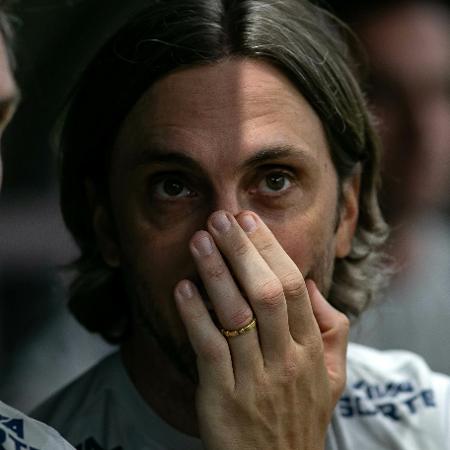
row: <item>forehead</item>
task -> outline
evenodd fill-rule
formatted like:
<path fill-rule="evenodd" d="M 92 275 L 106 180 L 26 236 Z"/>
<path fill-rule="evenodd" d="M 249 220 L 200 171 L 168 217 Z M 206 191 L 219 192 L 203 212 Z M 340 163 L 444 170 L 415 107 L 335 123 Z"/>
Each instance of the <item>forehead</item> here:
<path fill-rule="evenodd" d="M 123 123 L 116 143 L 118 148 L 136 149 L 145 147 L 151 144 L 167 146 L 199 158 L 210 155 L 213 148 L 215 155 L 242 156 L 268 146 L 283 146 L 295 144 L 306 153 L 327 153 L 327 143 L 321 122 L 312 108 L 286 76 L 276 68 L 264 61 L 240 59 L 228 59 L 215 64 L 194 67 L 177 71 L 156 82 L 140 99 Z"/>

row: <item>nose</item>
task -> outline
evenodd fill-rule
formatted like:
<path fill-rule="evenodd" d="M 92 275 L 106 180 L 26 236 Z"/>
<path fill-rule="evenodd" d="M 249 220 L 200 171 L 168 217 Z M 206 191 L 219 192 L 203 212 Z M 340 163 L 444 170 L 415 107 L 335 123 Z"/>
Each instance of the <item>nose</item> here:
<path fill-rule="evenodd" d="M 222 187 L 215 192 L 214 197 L 212 204 L 212 209 L 211 213 L 218 210 L 224 210 L 230 213 L 235 216 L 244 209 L 246 209 L 246 203 L 236 190 L 230 188 L 226 188 Z"/>

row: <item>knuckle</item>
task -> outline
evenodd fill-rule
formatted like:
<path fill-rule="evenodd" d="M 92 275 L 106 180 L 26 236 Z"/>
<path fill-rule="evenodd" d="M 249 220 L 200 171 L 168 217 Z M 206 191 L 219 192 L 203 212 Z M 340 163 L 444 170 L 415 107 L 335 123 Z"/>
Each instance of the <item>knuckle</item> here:
<path fill-rule="evenodd" d="M 217 264 L 206 268 L 206 276 L 210 279 L 215 280 L 222 279 L 226 274 L 227 270 L 224 264 Z"/>
<path fill-rule="evenodd" d="M 248 243 L 244 241 L 242 241 L 235 243 L 233 246 L 233 252 L 234 252 L 236 256 L 240 257 L 244 256 L 249 252 L 250 246 Z"/>
<path fill-rule="evenodd" d="M 241 328 L 245 326 L 252 320 L 253 316 L 253 314 L 251 310 L 247 307 L 242 307 L 242 308 L 233 313 L 229 318 L 227 327 L 229 326 L 230 329 L 237 329 Z"/>
<path fill-rule="evenodd" d="M 198 356 L 206 362 L 213 364 L 214 363 L 218 363 L 222 361 L 227 351 L 227 346 L 221 341 L 213 339 L 209 339 L 204 341 L 202 346 L 198 350 Z"/>
<path fill-rule="evenodd" d="M 280 281 L 276 278 L 274 278 L 261 283 L 255 290 L 255 299 L 259 306 L 268 310 L 273 310 L 278 308 L 284 301 L 284 295 L 283 288 Z"/>
<path fill-rule="evenodd" d="M 287 296 L 294 297 L 300 297 L 304 296 L 307 292 L 306 284 L 304 282 L 302 277 L 298 271 L 296 272 L 292 272 L 285 275 L 280 279 L 282 285 L 285 292 Z"/>
<path fill-rule="evenodd" d="M 267 240 L 265 241 L 263 241 L 258 247 L 259 252 L 262 254 L 272 253 L 274 248 L 274 245 L 273 241 Z"/>
<path fill-rule="evenodd" d="M 350 329 L 350 321 L 348 317 L 343 313 L 339 312 L 336 319 L 336 329 L 339 334 L 343 336 L 348 336 Z"/>
<path fill-rule="evenodd" d="M 203 310 L 198 308 L 190 308 L 188 312 L 190 321 L 194 324 L 200 326 L 201 323 L 205 320 L 205 316 L 206 316 Z"/>
<path fill-rule="evenodd" d="M 293 381 L 297 379 L 300 373 L 299 369 L 299 365 L 295 360 L 291 359 L 288 359 L 284 361 L 284 362 L 281 369 L 281 375 L 284 382 L 289 382 Z"/>
<path fill-rule="evenodd" d="M 280 384 L 289 384 L 298 379 L 301 373 L 301 364 L 295 352 L 288 352 L 283 356 L 282 356 L 277 369 L 278 376 Z"/>

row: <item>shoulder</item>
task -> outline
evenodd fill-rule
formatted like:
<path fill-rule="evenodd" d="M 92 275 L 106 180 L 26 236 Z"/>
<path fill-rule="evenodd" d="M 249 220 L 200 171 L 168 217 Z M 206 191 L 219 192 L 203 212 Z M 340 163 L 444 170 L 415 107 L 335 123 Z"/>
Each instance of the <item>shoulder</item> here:
<path fill-rule="evenodd" d="M 348 351 L 347 385 L 346 392 L 347 396 L 369 400 L 375 403 L 383 405 L 394 403 L 401 409 L 391 414 L 393 420 L 400 420 L 403 416 L 416 413 L 420 410 L 446 411 L 449 407 L 450 393 L 450 378 L 444 375 L 433 372 L 422 357 L 409 351 L 397 350 L 382 351 L 356 344 L 350 344 Z M 389 409 L 386 405 L 385 411 L 388 415 Z"/>
<path fill-rule="evenodd" d="M 48 400 L 34 411 L 33 415 L 51 425 L 79 450 L 112 450 L 131 449 L 160 450 L 170 448 L 200 448 L 196 439 L 180 433 L 160 418 L 143 399 L 135 388 L 126 371 L 118 352 L 106 358 L 90 370 Z"/>
<path fill-rule="evenodd" d="M 419 383 L 427 383 L 433 378 L 434 374 L 430 369 L 425 360 L 417 354 L 409 351 L 401 350 L 380 350 L 351 342 L 348 347 L 348 352 L 347 356 L 348 364 L 348 378 L 352 379 L 359 376 L 364 376 L 376 379 L 384 379 L 387 377 L 396 377 L 400 378 L 406 376 L 413 379 Z"/>
<path fill-rule="evenodd" d="M 112 393 L 119 390 L 117 386 L 120 377 L 118 374 L 122 369 L 119 353 L 113 353 L 105 358 L 92 368 L 68 385 L 53 395 L 32 412 L 33 417 L 46 423 L 54 427 L 59 431 L 67 438 L 67 430 L 77 428 L 78 421 L 87 422 L 91 419 L 95 421 L 102 416 L 101 411 L 106 408 L 106 404 L 109 400 Z"/>
<path fill-rule="evenodd" d="M 366 448 L 381 448 L 376 445 L 390 445 L 382 448 L 404 449 L 445 448 L 449 441 L 448 430 L 450 423 L 449 415 L 450 401 L 450 382 L 449 377 L 432 372 L 424 360 L 419 356 L 411 352 L 394 350 L 390 351 L 381 351 L 351 343 L 348 350 L 348 364 L 347 387 L 337 406 L 336 415 L 341 428 L 349 440 L 366 439 Z M 360 435 L 354 438 L 348 434 L 349 430 Z M 375 443 L 373 447 L 367 447 L 367 442 Z"/>
<path fill-rule="evenodd" d="M 38 450 L 43 449 L 49 450 L 54 449 L 64 449 L 68 450 L 73 449 L 55 430 L 45 424 L 33 419 L 5 404 L 0 401 L 0 448 L 5 450 L 30 449 Z"/>

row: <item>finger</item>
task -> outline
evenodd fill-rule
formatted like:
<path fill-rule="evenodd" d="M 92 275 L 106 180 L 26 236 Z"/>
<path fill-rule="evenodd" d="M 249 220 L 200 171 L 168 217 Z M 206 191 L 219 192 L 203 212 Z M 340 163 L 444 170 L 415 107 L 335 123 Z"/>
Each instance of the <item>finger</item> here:
<path fill-rule="evenodd" d="M 221 252 L 225 257 L 232 272 L 251 305 L 257 319 L 259 337 L 264 358 L 266 362 L 279 360 L 280 356 L 286 352 L 292 339 L 289 333 L 287 310 L 283 289 L 281 283 L 269 267 L 232 215 L 223 211 L 218 211 L 211 216 L 208 222 L 208 228 Z"/>
<path fill-rule="evenodd" d="M 253 311 L 240 292 L 232 275 L 209 233 L 205 231 L 199 231 L 193 237 L 190 244 L 191 251 L 210 303 L 222 327 L 227 330 L 241 330 L 253 320 Z M 235 373 L 246 373 L 257 370 L 263 365 L 257 331 L 253 329 L 247 333 L 228 338 Z"/>
<path fill-rule="evenodd" d="M 299 269 L 280 244 L 271 231 L 267 226 L 255 213 L 247 211 L 239 214 L 236 218 L 238 222 L 269 267 L 280 281 L 285 295 L 287 305 L 289 328 L 291 334 L 296 342 L 301 343 L 309 341 L 309 334 L 318 332 L 314 318 L 306 285 L 302 275 Z"/>
<path fill-rule="evenodd" d="M 309 279 L 305 282 L 310 296 L 312 309 L 322 335 L 338 330 L 343 332 L 345 339 L 348 329 L 348 318 L 342 313 L 332 306 L 323 296 L 317 287 L 316 283 L 313 280 Z"/>
<path fill-rule="evenodd" d="M 312 309 L 321 333 L 324 350 L 325 365 L 327 369 L 329 376 L 335 401 L 337 401 L 345 386 L 346 374 L 346 355 L 348 342 L 349 326 L 349 320 L 345 315 L 337 310 L 322 296 L 313 280 L 307 280 L 306 285 L 310 294 Z"/>
<path fill-rule="evenodd" d="M 175 287 L 174 295 L 178 311 L 187 331 L 188 336 L 194 351 L 197 357 L 197 364 L 199 375 L 199 380 L 202 385 L 221 385 L 230 388 L 234 388 L 234 379 L 231 358 L 228 345 L 226 341 L 214 324 L 208 311 L 196 287 L 188 280 L 182 280 Z"/>

